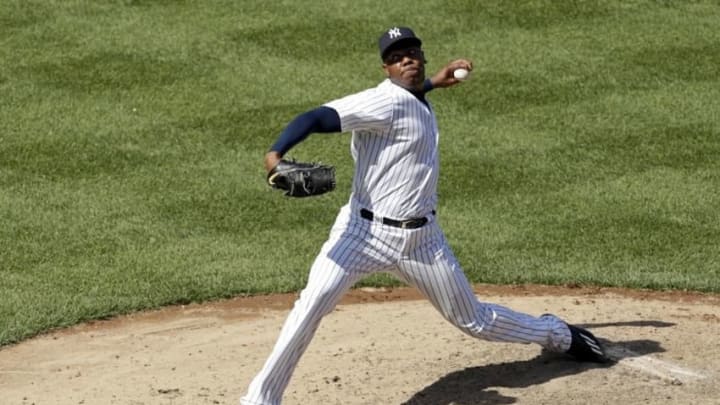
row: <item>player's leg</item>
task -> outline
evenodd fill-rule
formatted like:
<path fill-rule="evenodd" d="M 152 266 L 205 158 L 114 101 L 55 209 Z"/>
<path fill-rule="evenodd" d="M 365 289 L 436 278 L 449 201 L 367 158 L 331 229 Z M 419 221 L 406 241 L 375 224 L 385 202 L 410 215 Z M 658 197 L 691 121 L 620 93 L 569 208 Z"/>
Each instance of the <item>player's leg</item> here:
<path fill-rule="evenodd" d="M 321 254 L 316 260 L 311 269 L 307 285 L 294 305 L 286 320 L 273 349 L 263 367 L 250 384 L 247 394 L 240 402 L 244 405 L 273 405 L 280 404 L 283 394 L 293 372 L 301 356 L 305 352 L 323 317 L 333 310 L 344 294 L 359 279 L 359 273 L 349 272 L 326 256 Z"/>
<path fill-rule="evenodd" d="M 381 270 L 389 265 L 370 245 L 377 242 L 370 234 L 372 225 L 364 219 L 353 219 L 341 213 L 328 241 L 324 244 L 310 271 L 307 285 L 300 295 L 289 315 L 281 331 L 275 346 L 261 371 L 252 381 L 247 394 L 240 402 L 244 405 L 275 405 L 280 403 L 291 376 L 300 358 L 310 343 L 323 317 L 333 310 L 347 290 L 364 276 L 372 272 Z"/>
<path fill-rule="evenodd" d="M 400 277 L 410 284 L 418 288 L 421 292 L 446 319 L 465 333 L 484 340 L 521 343 L 536 343 L 550 350 L 561 352 L 566 351 L 570 346 L 571 337 L 570 330 L 564 322 L 555 316 L 549 315 L 538 317 L 515 311 L 503 306 L 479 301 L 454 255 L 440 232 L 432 243 L 426 244 L 420 249 L 415 250 L 408 259 L 401 262 L 399 268 Z"/>

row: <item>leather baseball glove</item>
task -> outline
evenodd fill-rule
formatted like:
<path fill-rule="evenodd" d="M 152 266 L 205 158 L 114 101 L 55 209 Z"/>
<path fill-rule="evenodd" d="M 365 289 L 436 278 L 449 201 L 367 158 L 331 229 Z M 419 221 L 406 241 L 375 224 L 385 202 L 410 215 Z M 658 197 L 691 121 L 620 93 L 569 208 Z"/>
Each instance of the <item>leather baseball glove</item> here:
<path fill-rule="evenodd" d="M 270 186 L 277 189 L 285 190 L 285 196 L 298 197 L 306 197 L 318 195 L 334 190 L 335 186 L 335 167 L 318 163 L 310 163 L 282 160 L 268 174 L 267 181 Z"/>

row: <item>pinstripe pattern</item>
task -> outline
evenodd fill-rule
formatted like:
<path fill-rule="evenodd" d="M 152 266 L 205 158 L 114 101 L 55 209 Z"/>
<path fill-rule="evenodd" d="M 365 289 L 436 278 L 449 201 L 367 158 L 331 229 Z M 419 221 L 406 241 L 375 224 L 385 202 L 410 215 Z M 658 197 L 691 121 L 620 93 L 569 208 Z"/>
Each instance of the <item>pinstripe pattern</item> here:
<path fill-rule="evenodd" d="M 435 116 L 430 105 L 422 102 L 409 92 L 394 84 L 389 79 L 374 88 L 324 104 L 337 111 L 341 119 L 342 130 L 346 132 L 352 131 L 352 154 L 356 162 L 351 201 L 356 201 L 359 208 L 367 208 L 381 216 L 393 218 L 412 218 L 426 216 L 435 208 L 437 200 L 436 194 L 439 163 L 437 149 L 439 134 Z"/>
<path fill-rule="evenodd" d="M 431 107 L 387 80 L 375 88 L 328 103 L 340 115 L 343 131 L 353 131 L 352 152 L 357 165 L 350 202 L 341 209 L 328 238 L 311 268 L 306 286 L 295 303 L 263 368 L 253 380 L 241 405 L 278 405 L 300 358 L 308 346 L 323 317 L 332 311 L 345 292 L 364 276 L 379 272 L 390 273 L 419 290 L 448 321 L 466 334 L 483 340 L 522 343 L 535 343 L 554 351 L 566 351 L 570 345 L 570 331 L 563 321 L 551 315 L 536 317 L 516 312 L 506 307 L 478 301 L 431 211 L 435 208 L 438 175 L 437 126 Z M 383 225 L 379 219 L 369 221 L 358 216 L 361 208 L 372 210 L 377 216 L 404 219 L 426 216 L 430 221 L 424 226 L 416 229 L 402 229 Z"/>

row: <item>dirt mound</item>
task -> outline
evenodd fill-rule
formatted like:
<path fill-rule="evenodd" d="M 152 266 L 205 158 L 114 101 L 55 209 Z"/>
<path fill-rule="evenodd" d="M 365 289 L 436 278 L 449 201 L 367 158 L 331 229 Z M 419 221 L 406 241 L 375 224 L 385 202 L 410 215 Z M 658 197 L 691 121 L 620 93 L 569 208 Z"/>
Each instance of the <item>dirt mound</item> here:
<path fill-rule="evenodd" d="M 550 312 L 586 327 L 603 339 L 617 363 L 609 366 L 582 365 L 563 356 L 542 352 L 537 346 L 491 343 L 468 338 L 443 320 L 429 304 L 410 289 L 353 290 L 333 313 L 326 317 L 301 362 L 286 393 L 284 404 L 373 404 L 477 405 L 482 404 L 717 404 L 720 392 L 715 382 L 720 374 L 720 352 L 717 341 L 720 331 L 720 297 L 714 295 L 528 286 L 504 287 L 479 285 L 476 289 L 479 298 L 533 314 Z M 268 355 L 295 295 L 242 298 L 207 304 L 176 307 L 86 324 L 48 334 L 0 350 L 0 390 L 3 404 L 237 404 L 249 381 Z"/>

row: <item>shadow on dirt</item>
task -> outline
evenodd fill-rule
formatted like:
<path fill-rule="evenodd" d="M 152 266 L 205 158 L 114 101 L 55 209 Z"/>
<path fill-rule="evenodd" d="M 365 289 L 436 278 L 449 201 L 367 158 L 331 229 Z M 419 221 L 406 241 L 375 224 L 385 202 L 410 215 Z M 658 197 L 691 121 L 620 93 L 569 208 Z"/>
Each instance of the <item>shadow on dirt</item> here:
<path fill-rule="evenodd" d="M 663 328 L 675 326 L 677 324 L 669 322 L 653 320 L 642 320 L 638 321 L 630 321 L 616 322 L 604 323 L 582 324 L 577 325 L 584 328 L 593 329 L 609 327 L 648 327 Z"/>
<path fill-rule="evenodd" d="M 580 363 L 562 354 L 543 351 L 536 357 L 530 360 L 493 364 L 467 368 L 450 373 L 415 394 L 401 405 L 491 405 L 512 404 L 517 402 L 517 398 L 501 394 L 493 387 L 510 388 L 522 388 L 545 383 L 551 380 L 569 375 L 579 374 L 591 369 L 612 367 L 623 358 L 636 357 L 665 351 L 658 342 L 650 340 L 635 340 L 614 342 L 600 338 L 608 351 L 612 351 L 615 362 L 608 364 Z M 585 324 L 581 326 L 591 329 L 613 326 L 669 327 L 675 324 L 656 321 L 639 321 L 607 324 Z"/>

